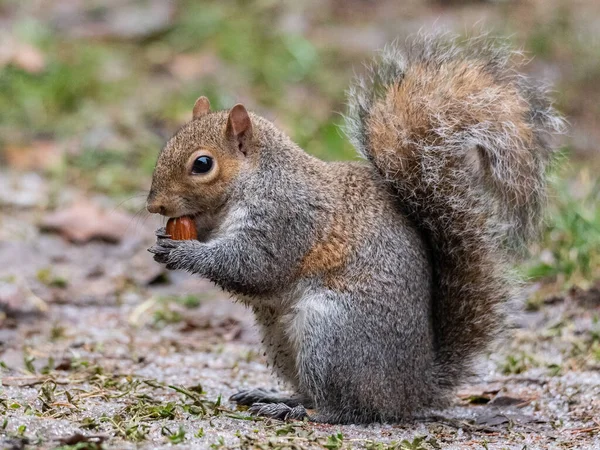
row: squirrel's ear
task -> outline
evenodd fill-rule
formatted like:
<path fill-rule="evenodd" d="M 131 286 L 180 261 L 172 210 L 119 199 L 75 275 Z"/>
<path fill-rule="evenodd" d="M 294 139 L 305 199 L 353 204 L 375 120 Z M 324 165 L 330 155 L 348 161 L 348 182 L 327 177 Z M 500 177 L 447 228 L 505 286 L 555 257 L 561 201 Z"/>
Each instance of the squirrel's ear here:
<path fill-rule="evenodd" d="M 210 103 L 207 97 L 203 96 L 200 96 L 196 101 L 193 110 L 193 119 L 195 119 L 203 116 L 209 112 L 210 110 Z"/>
<path fill-rule="evenodd" d="M 227 137 L 235 142 L 239 151 L 240 151 L 246 155 L 247 153 L 249 144 L 252 137 L 252 126 L 250 117 L 245 107 L 241 104 L 236 104 L 230 111 L 229 113 L 226 130 Z"/>

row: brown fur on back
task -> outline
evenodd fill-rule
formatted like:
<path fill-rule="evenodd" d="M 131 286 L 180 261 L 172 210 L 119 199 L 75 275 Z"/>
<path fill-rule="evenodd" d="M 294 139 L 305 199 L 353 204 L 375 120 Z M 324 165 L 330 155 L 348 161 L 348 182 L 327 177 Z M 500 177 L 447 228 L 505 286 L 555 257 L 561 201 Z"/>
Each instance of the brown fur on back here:
<path fill-rule="evenodd" d="M 344 279 L 344 270 L 348 265 L 354 251 L 366 234 L 368 225 L 373 222 L 372 204 L 382 204 L 380 197 L 386 194 L 380 191 L 380 186 L 374 183 L 372 177 L 372 170 L 366 166 L 355 164 L 338 164 L 331 167 L 330 171 L 331 181 L 338 189 L 329 190 L 332 203 L 336 205 L 336 209 L 327 218 L 320 230 L 318 239 L 302 260 L 299 273 L 300 277 L 321 276 L 325 284 L 330 288 L 342 291 L 346 289 L 347 282 L 352 281 Z"/>

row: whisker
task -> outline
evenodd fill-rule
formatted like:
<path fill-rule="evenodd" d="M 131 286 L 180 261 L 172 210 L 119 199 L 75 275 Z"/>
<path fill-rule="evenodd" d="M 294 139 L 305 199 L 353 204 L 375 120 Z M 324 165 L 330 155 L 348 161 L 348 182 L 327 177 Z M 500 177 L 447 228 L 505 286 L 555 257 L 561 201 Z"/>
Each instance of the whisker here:
<path fill-rule="evenodd" d="M 115 205 L 114 207 L 109 210 L 109 214 L 117 210 L 122 207 L 125 203 L 139 198 L 148 195 L 148 191 L 144 191 L 137 194 L 135 194 L 123 200 Z"/>
<path fill-rule="evenodd" d="M 144 216 L 142 222 L 142 227 L 144 226 L 146 222 L 152 215 L 146 211 L 144 214 Z"/>
<path fill-rule="evenodd" d="M 131 218 L 131 219 L 126 229 L 126 233 L 131 232 L 135 233 L 140 227 L 140 221 L 143 217 L 143 214 L 145 214 L 145 207 L 141 207 Z"/>

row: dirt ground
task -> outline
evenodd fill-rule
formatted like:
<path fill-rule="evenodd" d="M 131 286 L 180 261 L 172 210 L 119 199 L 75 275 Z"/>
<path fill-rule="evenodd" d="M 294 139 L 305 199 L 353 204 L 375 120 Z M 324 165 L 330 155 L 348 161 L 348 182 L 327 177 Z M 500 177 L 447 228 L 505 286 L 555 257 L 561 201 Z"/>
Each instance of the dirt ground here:
<path fill-rule="evenodd" d="M 441 0 L 308 0 L 299 2 L 196 0 L 0 0 L 0 448 L 83 450 L 143 448 L 338 449 L 600 449 L 600 263 L 600 184 L 598 180 L 600 125 L 600 3 L 596 0 L 451 1 Z M 503 342 L 481 360 L 479 376 L 457 393 L 455 406 L 403 425 L 341 426 L 270 421 L 251 417 L 227 400 L 236 390 L 254 387 L 283 389 L 267 366 L 250 312 L 206 281 L 182 273 L 164 272 L 146 250 L 154 241 L 154 230 L 164 223 L 142 212 L 158 149 L 189 116 L 195 98 L 207 94 L 214 108 L 228 108 L 240 101 L 275 122 L 308 152 L 328 160 L 353 158 L 356 153 L 340 131 L 348 81 L 377 48 L 422 29 L 470 34 L 476 30 L 507 38 L 531 59 L 525 71 L 551 85 L 557 106 L 571 124 L 560 145 L 571 167 L 553 190 L 547 226 L 523 273 L 538 281 L 516 305 Z"/>
<path fill-rule="evenodd" d="M 158 220 L 130 218 L 125 227 L 115 233 L 116 244 L 93 240 L 82 245 L 69 242 L 60 232 L 42 232 L 49 219 L 38 212 L 5 209 L 0 222 L 4 240 L 0 245 L 0 331 L 2 448 L 164 448 L 176 445 L 200 448 L 391 448 L 414 449 L 462 448 L 600 448 L 600 388 L 599 337 L 600 286 L 586 291 L 574 289 L 567 296 L 546 298 L 519 314 L 505 342 L 481 364 L 481 376 L 459 392 L 454 409 L 436 412 L 414 423 L 401 425 L 339 426 L 276 422 L 253 418 L 227 401 L 239 388 L 262 387 L 283 389 L 266 366 L 250 313 L 207 282 L 181 273 L 164 273 L 146 250 L 153 241 L 153 230 L 161 224 Z M 123 220 L 115 208 L 107 208 L 108 220 Z"/>

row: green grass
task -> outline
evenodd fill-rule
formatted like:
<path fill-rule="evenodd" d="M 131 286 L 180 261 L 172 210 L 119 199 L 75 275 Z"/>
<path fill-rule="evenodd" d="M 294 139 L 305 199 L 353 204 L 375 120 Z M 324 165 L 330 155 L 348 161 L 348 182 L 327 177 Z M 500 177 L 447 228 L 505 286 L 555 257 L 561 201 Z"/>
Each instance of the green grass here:
<path fill-rule="evenodd" d="M 567 288 L 575 284 L 585 284 L 600 276 L 600 181 L 589 170 L 582 170 L 577 177 L 568 182 L 564 178 L 555 187 L 542 239 L 536 248 L 534 257 L 526 266 L 526 273 L 532 280 L 549 280 L 554 281 Z"/>
<path fill-rule="evenodd" d="M 43 53 L 47 64 L 41 73 L 30 73 L 10 64 L 0 68 L 0 160 L 4 145 L 26 145 L 39 137 L 58 141 L 65 151 L 64 166 L 54 174 L 60 184 L 74 184 L 88 190 L 122 198 L 147 188 L 157 153 L 164 142 L 189 116 L 195 100 L 199 95 L 208 95 L 215 109 L 227 108 L 243 98 L 253 98 L 251 106 L 281 124 L 301 146 L 325 159 L 345 159 L 354 156 L 354 151 L 338 129 L 342 119 L 335 111 L 343 111 L 344 89 L 351 72 L 350 67 L 337 67 L 338 55 L 330 50 L 320 49 L 300 34 L 285 31 L 273 25 L 282 10 L 272 2 L 259 3 L 240 14 L 241 3 L 212 1 L 200 3 L 188 0 L 180 7 L 181 14 L 165 33 L 137 42 L 83 39 L 75 39 L 58 33 L 42 22 L 29 18 L 14 23 L 15 35 L 23 42 L 31 44 Z M 192 79 L 179 79 L 169 73 L 170 63 L 179 55 L 195 56 L 211 53 L 219 63 L 218 73 L 207 73 Z M 296 90 L 306 92 L 307 99 L 300 101 L 290 95 Z M 319 114 L 315 113 L 314 102 L 320 103 Z"/>
<path fill-rule="evenodd" d="M 46 67 L 41 73 L 29 73 L 10 64 L 0 67 L 0 165 L 5 146 L 26 148 L 36 138 L 57 141 L 64 155 L 62 164 L 46 172 L 52 179 L 52 192 L 58 193 L 70 185 L 90 192 L 107 194 L 118 200 L 130 199 L 148 188 L 158 151 L 165 141 L 190 115 L 193 103 L 199 95 L 207 95 L 215 109 L 228 108 L 238 101 L 248 99 L 250 106 L 284 128 L 301 147 L 325 160 L 355 159 L 355 151 L 342 133 L 345 89 L 357 63 L 356 55 L 350 57 L 346 48 L 321 43 L 295 31 L 286 30 L 277 24 L 287 10 L 273 1 L 257 2 L 251 7 L 240 1 L 227 2 L 186 0 L 179 6 L 180 13 L 169 28 L 159 34 L 137 41 L 73 38 L 58 32 L 42 21 L 31 18 L 21 18 L 13 24 L 14 36 L 40 49 L 46 60 Z M 541 244 L 534 249 L 534 257 L 525 267 L 526 275 L 535 280 L 552 280 L 565 287 L 600 276 L 599 186 L 589 182 L 585 193 L 574 195 L 568 182 L 557 186 Z M 531 26 L 518 37 L 528 51 L 542 61 L 551 60 L 574 65 L 557 85 L 559 104 L 566 111 L 576 113 L 578 108 L 600 108 L 600 103 L 588 100 L 600 72 L 600 48 L 589 36 L 574 32 L 575 17 L 564 7 L 546 16 L 537 17 Z M 171 70 L 172 61 L 181 56 L 192 58 L 207 54 L 217 61 L 217 68 L 189 79 L 177 77 Z M 517 25 L 511 7 L 504 12 L 506 27 Z M 168 314 L 160 320 L 169 322 Z"/>
<path fill-rule="evenodd" d="M 156 307 L 153 311 L 153 325 L 160 328 L 165 325 L 182 322 L 186 318 L 185 309 L 191 309 L 198 308 L 202 302 L 202 298 L 195 295 L 185 295 L 183 296 L 179 296 L 163 297 L 159 298 Z"/>

